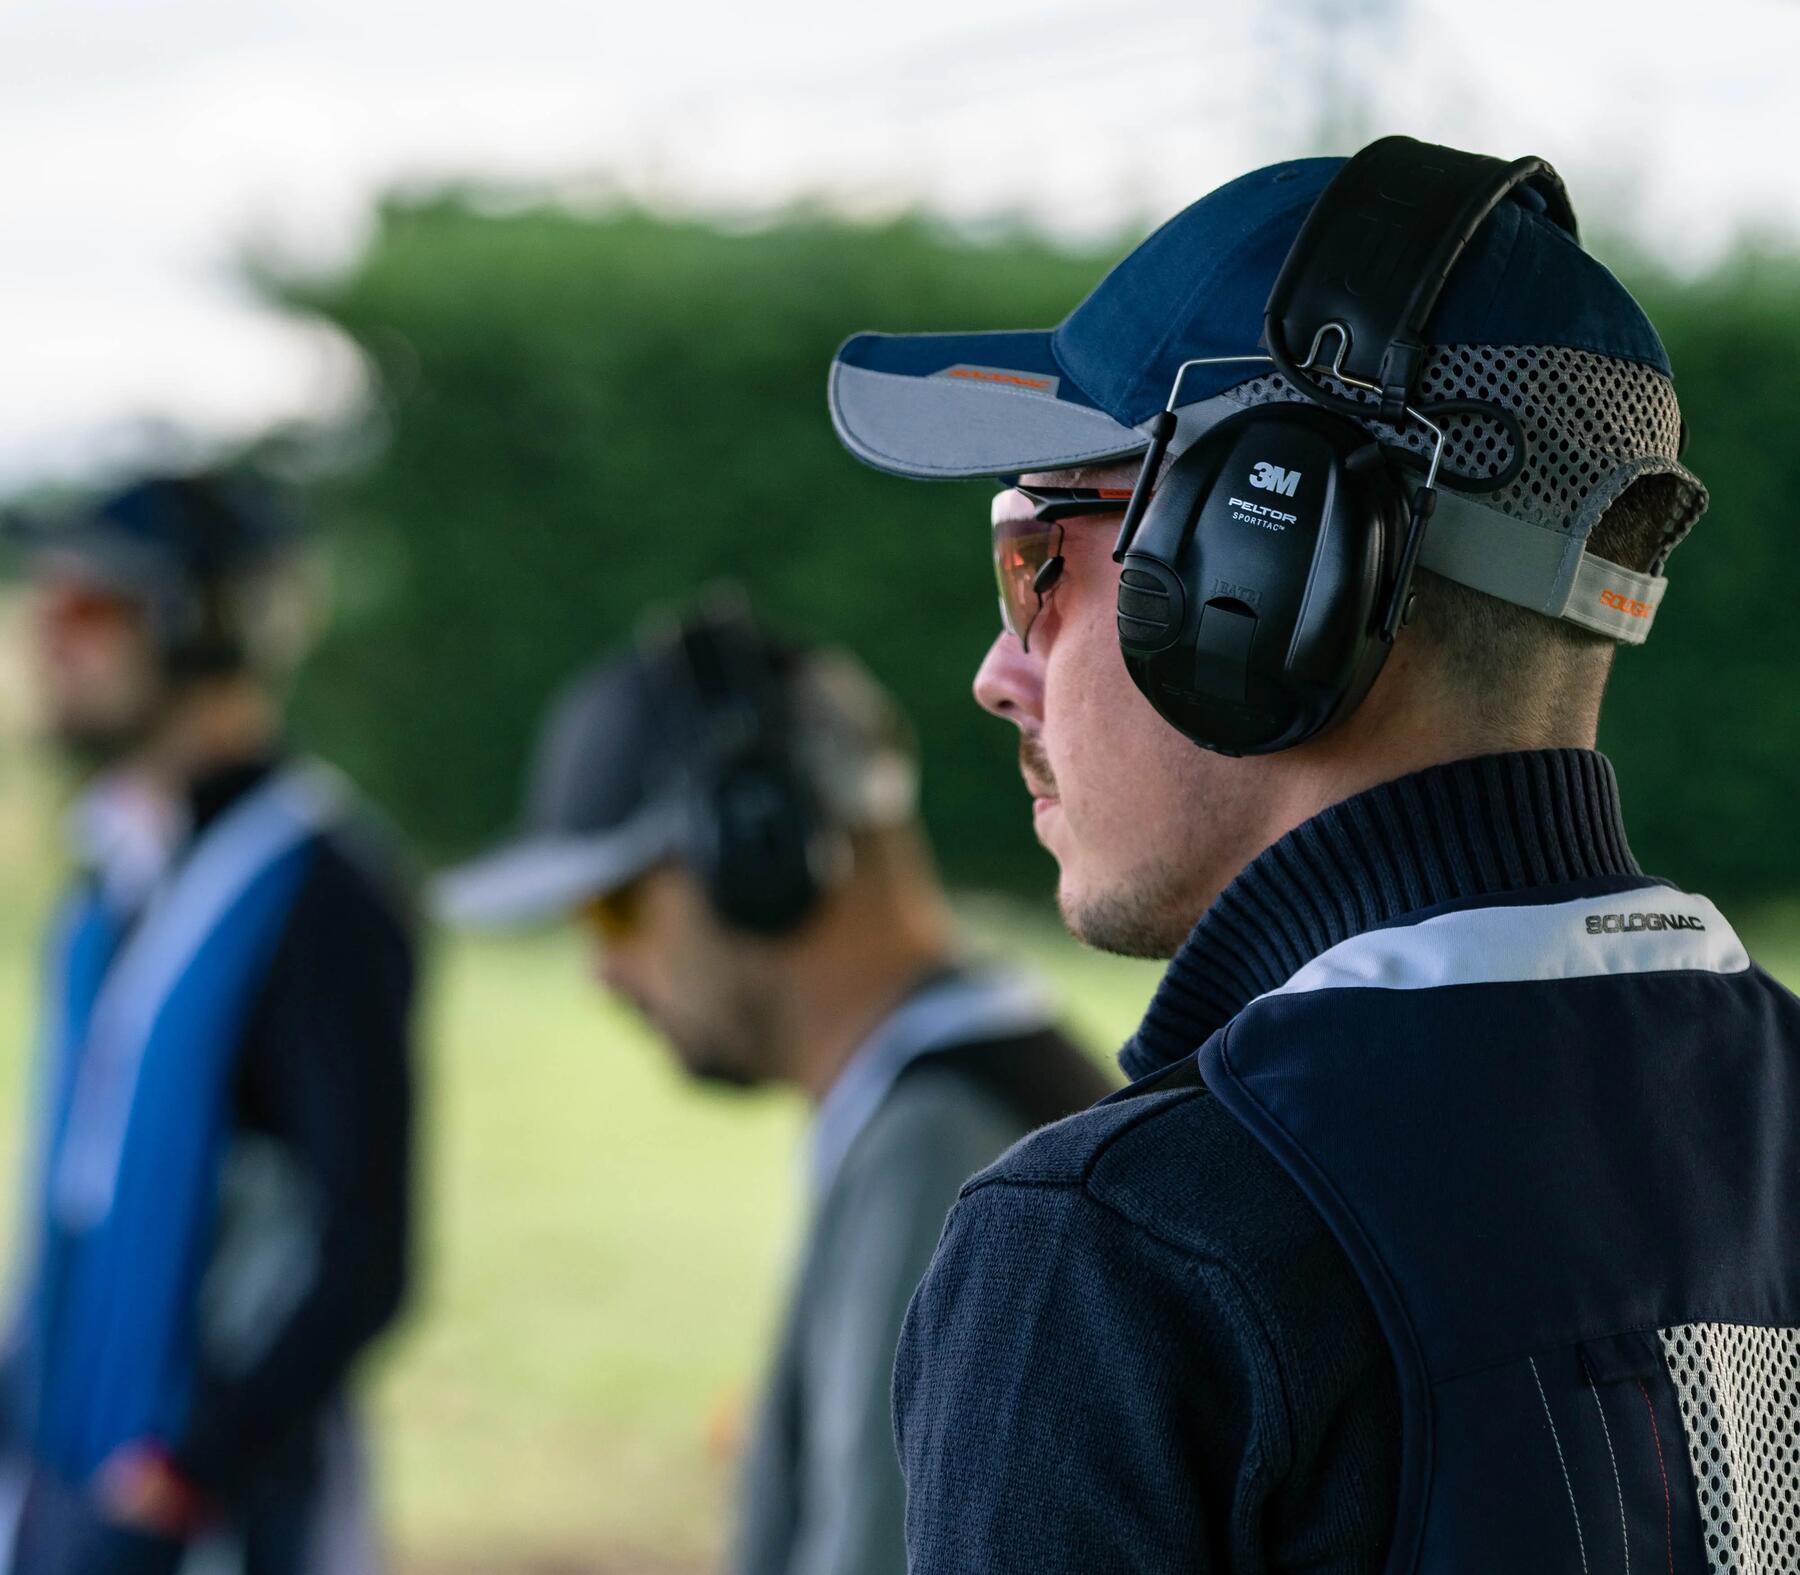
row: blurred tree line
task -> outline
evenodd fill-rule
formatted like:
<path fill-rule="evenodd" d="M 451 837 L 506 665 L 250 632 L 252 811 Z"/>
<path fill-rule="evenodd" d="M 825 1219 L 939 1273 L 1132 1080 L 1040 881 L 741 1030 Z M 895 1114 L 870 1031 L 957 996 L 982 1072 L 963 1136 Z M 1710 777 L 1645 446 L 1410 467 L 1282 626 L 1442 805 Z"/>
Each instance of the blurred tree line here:
<path fill-rule="evenodd" d="M 660 216 L 627 206 L 588 215 L 553 206 L 500 208 L 464 193 L 386 202 L 365 251 L 346 272 L 325 278 L 263 273 L 264 288 L 287 308 L 334 324 L 362 350 L 372 377 L 361 461 L 316 484 L 314 504 L 335 545 L 338 615 L 298 697 L 301 731 L 398 812 L 428 855 L 464 851 L 515 813 L 520 767 L 542 701 L 573 669 L 626 638 L 646 605 L 678 603 L 712 577 L 740 579 L 776 628 L 851 645 L 910 707 L 926 749 L 926 812 L 951 878 L 964 884 L 1044 890 L 1049 878 L 1012 765 L 1014 735 L 973 706 L 968 684 L 996 626 L 983 484 L 910 484 L 866 470 L 839 449 L 824 409 L 825 369 L 838 342 L 862 327 L 920 330 L 1043 326 L 1059 319 L 1134 239 L 1080 254 L 1014 225 L 971 236 L 914 216 L 872 226 L 806 210 L 751 228 Z M 1638 854 L 1650 869 L 1723 896 L 1758 897 L 1799 891 L 1800 667 L 1786 566 L 1800 474 L 1800 336 L 1800 262 L 1746 252 L 1698 282 L 1676 282 L 1639 263 L 1626 271 L 1668 342 L 1694 441 L 1687 458 L 1713 489 L 1712 512 L 1677 555 L 1657 640 L 1620 656 L 1603 740 L 1625 779 Z"/>

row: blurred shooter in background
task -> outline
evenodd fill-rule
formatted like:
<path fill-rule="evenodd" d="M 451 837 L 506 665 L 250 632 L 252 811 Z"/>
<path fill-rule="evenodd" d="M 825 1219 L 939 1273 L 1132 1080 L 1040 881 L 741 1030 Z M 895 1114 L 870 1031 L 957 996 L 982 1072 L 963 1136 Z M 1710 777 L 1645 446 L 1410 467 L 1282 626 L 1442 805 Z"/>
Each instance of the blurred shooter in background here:
<path fill-rule="evenodd" d="M 78 871 L 47 939 L 35 1164 L 7 1421 L 26 1484 L 13 1567 L 17 1575 L 194 1569 L 358 1575 L 375 1563 L 344 1392 L 354 1361 L 400 1307 L 407 1266 L 414 943 L 392 860 L 335 772 L 289 755 L 282 744 L 281 692 L 304 643 L 295 524 L 248 480 L 155 475 L 61 519 L 9 520 L 7 535 L 24 553 L 36 601 L 33 637 L 50 732 L 85 784 L 70 821 Z"/>
<path fill-rule="evenodd" d="M 846 655 L 774 644 L 729 599 L 578 679 L 552 709 L 541 735 L 521 838 L 446 878 L 441 904 L 452 920 L 494 923 L 581 913 L 593 932 L 599 979 L 643 1015 L 692 1076 L 739 1085 L 788 1083 L 811 1101 L 808 1230 L 746 1467 L 732 1567 L 740 1575 L 903 1575 L 902 1486 L 890 1423 L 891 1367 L 903 1315 L 961 1183 L 1028 1131 L 1092 1103 L 1109 1088 L 1101 1073 L 1055 1029 L 1036 985 L 1017 974 L 963 961 L 916 809 L 918 768 L 909 732 L 890 698 Z"/>

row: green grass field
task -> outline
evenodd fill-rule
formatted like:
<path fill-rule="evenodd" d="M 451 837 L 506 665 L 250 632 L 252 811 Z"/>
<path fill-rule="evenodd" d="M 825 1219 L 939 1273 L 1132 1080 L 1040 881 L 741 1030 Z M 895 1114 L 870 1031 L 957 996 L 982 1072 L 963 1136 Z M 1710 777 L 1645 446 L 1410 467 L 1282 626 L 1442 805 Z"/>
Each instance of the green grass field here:
<path fill-rule="evenodd" d="M 682 1082 L 638 1028 L 591 989 L 571 939 L 549 935 L 515 942 L 437 941 L 432 956 L 425 1028 L 427 1232 L 421 1289 L 407 1329 L 391 1343 L 371 1377 L 381 1486 L 394 1539 L 414 1570 L 681 1571 L 704 1567 L 721 1544 L 731 1480 L 732 1438 L 754 1386 L 798 1223 L 797 1146 L 804 1116 L 792 1098 L 702 1091 Z M 36 930 L 51 889 L 47 805 L 33 792 L 33 814 L 0 816 L 0 866 L 10 871 L 0 936 L 0 1218 L 12 1218 Z M 1072 1026 L 1099 1052 L 1125 1035 L 1154 983 L 1156 968 L 1082 953 L 1039 911 L 969 901 L 963 911 L 976 946 L 1028 956 L 1062 999 Z M 1800 979 L 1800 909 L 1758 925 L 1759 954 L 1789 981 Z M 0 769 L 0 793 L 29 786 Z"/>

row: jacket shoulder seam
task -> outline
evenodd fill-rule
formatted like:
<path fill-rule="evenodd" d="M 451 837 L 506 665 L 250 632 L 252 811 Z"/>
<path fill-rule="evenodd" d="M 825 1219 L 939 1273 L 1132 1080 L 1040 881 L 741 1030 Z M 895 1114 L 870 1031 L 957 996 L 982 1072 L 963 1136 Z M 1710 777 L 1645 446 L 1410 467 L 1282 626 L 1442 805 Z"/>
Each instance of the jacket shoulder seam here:
<path fill-rule="evenodd" d="M 1053 1189 L 1088 1188 L 1098 1163 L 1121 1138 L 1160 1116 L 1199 1097 L 1212 1097 L 1205 1088 L 1181 1089 L 1179 1097 L 1146 1097 L 1143 1108 L 1095 1143 L 1091 1152 L 1083 1156 L 1079 1168 L 1072 1168 L 1064 1175 L 1016 1174 L 997 1168 L 971 1178 L 960 1191 L 959 1198 L 993 1186 Z M 1113 1212 L 1119 1212 L 1095 1194 L 1095 1201 Z M 1073 1120 L 1088 1113 L 1080 1112 Z"/>
<path fill-rule="evenodd" d="M 1295 1432 L 1294 1408 L 1270 1328 L 1270 1316 L 1232 1254 L 1176 1238 L 1157 1228 L 1155 1224 L 1125 1211 L 1095 1190 L 1086 1176 L 1057 1180 L 993 1178 L 994 1182 L 1027 1190 L 1077 1190 L 1086 1202 L 1151 1241 L 1185 1259 L 1216 1305 L 1225 1302 L 1218 1281 L 1224 1281 L 1230 1297 L 1242 1310 L 1257 1356 L 1247 1376 L 1256 1394 L 1269 1404 L 1253 1407 L 1254 1416 L 1278 1415 L 1280 1419 L 1280 1454 L 1285 1459 Z M 1252 1475 L 1264 1480 L 1275 1467 L 1266 1426 L 1257 1425 L 1251 1443 L 1254 1460 Z"/>

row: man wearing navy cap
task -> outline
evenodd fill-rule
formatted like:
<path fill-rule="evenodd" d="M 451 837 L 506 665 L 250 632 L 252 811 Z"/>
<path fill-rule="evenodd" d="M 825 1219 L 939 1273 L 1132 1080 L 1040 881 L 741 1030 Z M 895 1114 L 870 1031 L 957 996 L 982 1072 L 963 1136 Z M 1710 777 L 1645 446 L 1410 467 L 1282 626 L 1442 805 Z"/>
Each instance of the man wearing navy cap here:
<path fill-rule="evenodd" d="M 1021 768 L 1071 931 L 1095 947 L 1171 961 L 1122 1062 L 1132 1087 L 1018 1146 L 964 1189 L 906 1323 L 894 1390 L 913 1572 L 1259 1570 L 1480 1572 L 1798 1568 L 1791 1428 L 1800 1397 L 1800 1005 L 1756 967 L 1712 904 L 1642 875 L 1625 839 L 1613 770 L 1592 744 L 1614 648 L 1643 641 L 1663 599 L 1665 560 L 1705 507 L 1705 489 L 1678 460 L 1683 433 L 1665 351 L 1637 303 L 1577 242 L 1573 213 L 1554 171 L 1388 138 L 1350 160 L 1305 160 L 1251 172 L 1185 209 L 1123 261 L 1057 329 L 1040 333 L 856 336 L 832 367 L 831 413 L 855 456 L 904 477 L 999 477 L 992 521 L 1005 627 L 975 678 L 978 702 L 1019 729 Z"/>
<path fill-rule="evenodd" d="M 643 1017 L 692 1076 L 732 1085 L 781 1084 L 803 1093 L 813 1111 L 807 1151 L 808 1217 L 792 1290 L 744 1469 L 730 1568 L 737 1575 L 903 1575 L 902 1487 L 891 1440 L 890 1381 L 900 1322 L 961 1182 L 1029 1130 L 1095 1102 L 1110 1082 L 1055 1026 L 1041 988 L 1027 975 L 963 957 L 917 812 L 917 758 L 897 706 L 846 653 L 772 641 L 733 598 L 705 608 L 579 677 L 551 709 L 543 727 L 522 834 L 445 878 L 439 894 L 448 917 L 478 925 L 581 916 L 594 939 L 596 976 Z"/>
<path fill-rule="evenodd" d="M 71 822 L 79 872 L 48 937 L 32 1207 L 5 1420 L 29 1479 L 11 1567 L 20 1575 L 209 1569 L 349 1575 L 375 1567 L 359 1460 L 343 1397 L 356 1358 L 396 1313 L 407 1274 L 412 930 L 391 857 L 336 773 L 283 751 L 280 694 L 304 643 L 293 524 L 249 478 L 158 474 L 58 519 L 15 521 L 11 536 L 26 551 L 34 600 L 33 642 L 50 733 L 85 783 Z"/>

